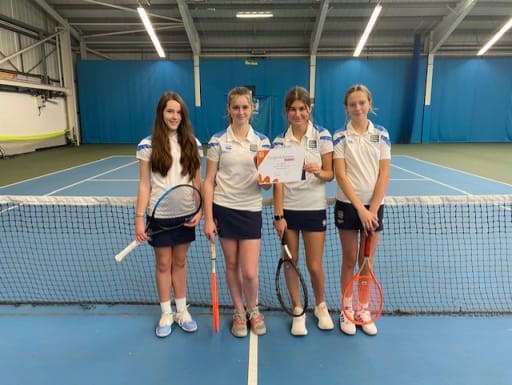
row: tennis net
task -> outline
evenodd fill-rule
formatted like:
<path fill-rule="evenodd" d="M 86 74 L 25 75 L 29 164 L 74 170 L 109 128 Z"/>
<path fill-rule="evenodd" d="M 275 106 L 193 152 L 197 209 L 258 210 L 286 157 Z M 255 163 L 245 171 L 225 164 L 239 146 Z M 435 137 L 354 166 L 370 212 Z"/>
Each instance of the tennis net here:
<path fill-rule="evenodd" d="M 133 239 L 134 198 L 21 196 L 0 196 L 0 304 L 153 304 L 158 302 L 154 280 L 154 256 L 151 246 L 141 245 L 121 263 L 115 263 L 114 256 Z M 390 197 L 386 198 L 385 224 L 376 257 L 375 272 L 383 287 L 385 298 L 384 312 L 409 314 L 438 313 L 512 313 L 512 195 L 488 196 Z M 281 246 L 272 226 L 273 212 L 271 202 L 266 201 L 263 212 L 264 223 L 259 271 L 260 277 L 260 306 L 271 308 L 279 308 L 274 287 L 274 274 Z M 190 248 L 188 259 L 188 301 L 196 305 L 208 305 L 210 301 L 210 270 L 208 242 L 200 227 L 197 231 L 197 239 Z M 328 215 L 329 220 L 324 255 L 326 301 L 331 309 L 339 309 L 341 293 L 339 279 L 341 260 L 341 247 L 333 219 L 333 203 L 331 199 Z M 219 303 L 228 308 L 231 302 L 223 274 L 225 261 L 219 256 L 217 264 L 219 275 Z M 300 267 L 309 282 L 309 277 L 301 254 Z"/>

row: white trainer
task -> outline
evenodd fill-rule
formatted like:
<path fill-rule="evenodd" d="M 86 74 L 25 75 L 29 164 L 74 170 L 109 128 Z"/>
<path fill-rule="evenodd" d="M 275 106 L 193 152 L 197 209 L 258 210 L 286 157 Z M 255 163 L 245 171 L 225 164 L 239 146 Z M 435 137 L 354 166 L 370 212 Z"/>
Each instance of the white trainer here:
<path fill-rule="evenodd" d="M 333 322 L 328 310 L 327 306 L 325 302 L 323 302 L 316 306 L 315 305 L 314 313 L 318 320 L 318 328 L 322 330 L 331 330 L 335 327 L 334 326 Z"/>
<path fill-rule="evenodd" d="M 373 336 L 377 334 L 378 330 L 374 322 L 369 322 L 361 327 L 364 333 L 368 335 Z M 368 310 L 361 310 L 356 314 L 356 318 L 357 320 L 361 320 L 363 322 L 367 322 L 371 320 L 371 316 Z"/>
<path fill-rule="evenodd" d="M 306 328 L 306 313 L 305 313 L 300 316 L 294 317 L 293 317 L 291 330 L 291 334 L 295 336 L 303 336 L 307 335 L 308 332 Z M 299 314 L 303 312 L 303 309 L 300 307 L 295 307 L 294 310 L 294 314 Z"/>
<path fill-rule="evenodd" d="M 339 323 L 340 323 L 340 328 L 342 332 L 348 335 L 355 335 L 356 333 L 356 328 L 355 324 L 345 317 L 344 313 L 342 312 L 341 311 Z M 353 316 L 354 312 L 353 310 L 345 310 L 348 312 Z"/>

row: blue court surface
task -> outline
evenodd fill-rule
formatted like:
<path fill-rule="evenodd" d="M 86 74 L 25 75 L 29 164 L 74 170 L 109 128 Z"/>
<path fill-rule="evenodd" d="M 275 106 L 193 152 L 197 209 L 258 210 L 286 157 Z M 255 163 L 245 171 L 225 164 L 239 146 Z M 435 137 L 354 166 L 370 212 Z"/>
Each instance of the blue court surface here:
<path fill-rule="evenodd" d="M 512 313 L 510 284 L 512 268 L 510 242 L 506 239 L 492 258 L 494 276 L 489 276 L 474 262 L 450 266 L 451 253 L 436 255 L 431 244 L 420 258 L 414 255 L 423 239 L 412 238 L 411 261 L 396 261 L 386 256 L 388 244 L 383 243 L 383 255 L 376 265 L 390 265 L 389 270 L 380 270 L 388 311 L 378 320 L 379 334 L 371 338 L 359 330 L 355 336 L 346 336 L 339 330 L 337 311 L 331 311 L 336 328 L 331 331 L 318 330 L 312 311 L 308 313 L 308 336 L 295 338 L 289 334 L 291 319 L 279 310 L 264 310 L 268 333 L 260 337 L 253 335 L 243 339 L 234 338 L 230 332 L 231 312 L 222 273 L 219 278 L 223 295 L 220 333 L 213 333 L 208 305 L 189 308 L 199 326 L 197 333 L 187 334 L 174 325 L 173 334 L 162 340 L 154 336 L 154 328 L 160 312 L 156 297 L 156 289 L 150 290 L 148 304 L 96 304 L 88 300 L 86 304 L 11 304 L 4 299 L 0 308 L 0 383 L 12 385 L 80 384 L 159 384 L 272 385 L 282 384 L 427 385 L 512 385 Z M 134 197 L 137 190 L 138 166 L 135 157 L 113 157 L 0 188 L 0 195 L 77 196 Z M 396 156 L 393 160 L 392 177 L 388 193 L 390 197 L 512 195 L 512 186 L 412 158 Z M 104 281 L 118 279 L 116 271 L 133 268 L 129 275 L 123 276 L 127 287 L 137 287 L 137 279 L 150 280 L 153 268 L 147 246 L 142 262 L 130 257 L 123 266 L 116 266 L 111 258 L 94 273 Z M 467 237 L 463 236 L 453 247 L 454 253 L 468 243 L 467 253 L 478 247 L 491 250 L 499 240 L 482 237 L 483 246 L 473 245 L 474 233 Z M 14 267 L 0 260 L 3 276 L 0 280 L 0 300 L 9 295 L 7 288 L 15 285 L 9 275 Z M 63 297 L 81 287 L 80 281 L 68 277 L 61 292 L 48 294 Z M 454 311 L 434 310 L 443 305 L 443 299 L 457 307 L 467 306 L 474 313 L 459 315 Z M 333 278 L 329 285 L 338 286 L 339 261 L 326 262 L 326 269 Z M 204 256 L 203 270 L 197 274 L 208 288 L 209 260 Z M 393 263 L 420 266 L 401 276 Z M 410 298 L 416 300 L 410 310 L 398 315 L 396 308 L 405 309 Z M 328 187 L 328 195 L 334 197 L 336 186 L 333 181 Z M 328 251 L 331 260 L 339 259 L 339 250 Z M 479 257 L 483 266 L 491 261 L 489 254 Z M 420 285 L 425 269 L 432 279 Z M 448 271 L 454 271 L 453 279 L 441 279 Z M 504 222 L 511 223 L 511 214 L 505 210 Z M 431 267 L 423 268 L 429 258 L 436 259 Z M 438 294 L 442 298 L 420 306 Z M 24 275 L 37 274 L 39 269 L 35 267 Z M 334 309 L 338 292 L 329 304 Z M 78 250 L 71 258 L 80 260 L 81 256 Z M 81 261 L 83 271 L 89 268 L 86 261 Z M 204 242 L 202 233 L 198 232 L 198 243 Z M 484 293 L 484 297 L 477 300 L 477 293 Z M 408 238 L 405 230 L 399 237 Z M 504 300 L 496 305 L 496 297 Z M 489 311 L 480 310 L 489 304 Z M 433 244 L 439 235 L 433 234 Z"/>

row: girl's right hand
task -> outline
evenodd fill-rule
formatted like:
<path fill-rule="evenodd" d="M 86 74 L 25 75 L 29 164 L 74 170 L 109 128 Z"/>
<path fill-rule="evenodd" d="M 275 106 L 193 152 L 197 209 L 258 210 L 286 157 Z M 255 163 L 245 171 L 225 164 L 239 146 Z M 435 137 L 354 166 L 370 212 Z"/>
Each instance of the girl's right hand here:
<path fill-rule="evenodd" d="M 364 208 L 358 211 L 358 214 L 361 222 L 363 226 L 364 232 L 367 234 L 373 232 L 377 227 L 378 229 L 379 223 L 378 216 L 374 213 L 373 213 L 366 208 L 364 206 Z"/>
<path fill-rule="evenodd" d="M 139 243 L 141 243 L 149 240 L 149 238 L 146 233 L 144 219 L 142 218 L 137 218 L 135 222 L 135 240 Z"/>
<path fill-rule="evenodd" d="M 203 228 L 204 235 L 205 234 L 210 242 L 215 242 L 215 238 L 217 234 L 217 229 L 215 224 L 213 220 L 205 220 Z"/>

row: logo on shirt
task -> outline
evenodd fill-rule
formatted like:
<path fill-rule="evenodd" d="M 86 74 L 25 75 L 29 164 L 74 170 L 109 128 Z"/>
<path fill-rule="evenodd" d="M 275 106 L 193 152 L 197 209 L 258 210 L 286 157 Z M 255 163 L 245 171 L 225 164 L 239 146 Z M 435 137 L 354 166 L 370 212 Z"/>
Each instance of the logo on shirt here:
<path fill-rule="evenodd" d="M 231 152 L 232 150 L 232 145 L 229 143 L 225 143 L 227 144 L 223 144 L 222 149 L 225 152 Z"/>
<path fill-rule="evenodd" d="M 257 144 L 251 143 L 249 148 L 251 152 L 254 152 L 258 151 L 258 146 Z"/>
<path fill-rule="evenodd" d="M 318 145 L 316 140 L 308 140 L 308 141 L 307 145 L 308 149 L 313 150 L 317 149 Z"/>
<path fill-rule="evenodd" d="M 371 135 L 370 136 L 370 142 L 377 143 L 379 142 L 379 135 L 375 134 Z"/>

